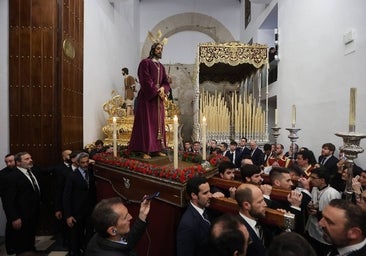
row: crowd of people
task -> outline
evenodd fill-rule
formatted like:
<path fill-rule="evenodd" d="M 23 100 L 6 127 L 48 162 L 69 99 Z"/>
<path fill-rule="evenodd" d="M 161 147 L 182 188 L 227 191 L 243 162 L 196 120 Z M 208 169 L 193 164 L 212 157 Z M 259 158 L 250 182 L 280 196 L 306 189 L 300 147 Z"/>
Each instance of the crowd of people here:
<path fill-rule="evenodd" d="M 320 256 L 337 255 L 365 255 L 366 249 L 366 200 L 366 171 L 354 164 L 351 178 L 344 155 L 340 154 L 339 160 L 335 155 L 335 146 L 331 143 L 323 143 L 318 159 L 311 150 L 305 147 L 300 148 L 295 144 L 291 145 L 288 152 L 284 152 L 284 146 L 280 144 L 272 145 L 266 143 L 261 150 L 255 141 L 249 141 L 248 148 L 246 138 L 242 138 L 239 144 L 234 141 L 229 143 L 223 142 L 218 146 L 217 140 L 212 140 L 207 147 L 198 150 L 206 150 L 213 156 L 220 154 L 228 158 L 218 166 L 219 177 L 225 180 L 241 180 L 241 185 L 227 189 L 210 186 L 209 181 L 201 177 L 188 181 L 187 192 L 190 198 L 190 202 L 178 228 L 177 235 L 177 249 L 178 255 L 314 255 Z M 293 213 L 295 217 L 295 227 L 289 232 L 278 227 L 268 226 L 264 220 L 266 216 L 266 208 L 278 209 L 279 211 Z M 216 213 L 210 209 L 210 199 L 221 197 L 234 198 L 239 206 L 239 210 L 237 216 L 225 215 L 218 218 Z M 283 201 L 271 197 L 271 192 L 276 189 L 288 190 L 287 200 Z M 204 214 L 207 210 L 216 219 L 211 219 Z M 191 151 L 187 146 L 190 142 L 185 142 L 185 150 Z M 352 187 L 347 189 L 346 184 L 351 181 Z M 352 197 L 348 196 L 351 188 Z M 213 220 L 212 226 L 208 225 Z M 228 237 L 233 238 L 229 242 Z"/>
<path fill-rule="evenodd" d="M 135 245 L 143 234 L 146 227 L 146 219 L 150 209 L 150 200 L 143 198 L 138 218 L 130 232 L 130 221 L 132 217 L 120 198 L 111 198 L 103 200 L 97 204 L 96 193 L 96 185 L 93 168 L 93 161 L 87 152 L 79 151 L 63 150 L 62 155 L 62 162 L 46 171 L 51 172 L 56 184 L 53 193 L 55 223 L 58 227 L 58 231 L 62 237 L 64 248 L 68 251 L 68 255 L 130 255 Z M 14 155 L 9 154 L 5 156 L 6 167 L 0 171 L 0 194 L 7 220 L 5 235 L 5 243 L 7 254 L 12 255 L 46 255 L 45 252 L 37 252 L 35 246 L 36 230 L 40 220 L 39 217 L 42 194 L 42 183 L 40 177 L 42 170 L 34 166 L 31 155 L 27 152 L 20 152 Z M 94 154 L 107 150 L 101 140 L 97 140 L 95 148 L 89 153 Z"/>
<path fill-rule="evenodd" d="M 187 182 L 186 189 L 189 201 L 176 231 L 176 255 L 295 255 L 316 255 L 320 256 L 335 255 L 365 255 L 366 247 L 366 226 L 365 222 L 366 206 L 366 170 L 354 165 L 353 177 L 349 177 L 345 158 L 334 156 L 335 146 L 330 143 L 325 143 L 317 160 L 311 150 L 294 145 L 288 154 L 284 153 L 284 145 L 264 145 L 263 150 L 253 141 L 249 141 L 249 148 L 245 137 L 240 142 L 222 143 L 218 146 L 216 141 L 212 141 L 207 149 L 212 157 L 220 153 L 227 157 L 218 166 L 218 177 L 224 180 L 240 180 L 241 185 L 226 190 L 210 185 L 207 179 L 201 176 L 194 177 Z M 57 183 L 54 196 L 54 215 L 59 224 L 60 230 L 70 255 L 130 255 L 143 234 L 147 224 L 146 220 L 150 209 L 150 200 L 143 199 L 138 217 L 130 230 L 130 222 L 132 218 L 123 202 L 120 198 L 105 199 L 97 203 L 95 178 L 93 172 L 93 162 L 89 154 L 83 151 L 63 150 L 61 163 L 53 168 Z M 5 155 L 6 167 L 0 171 L 0 194 L 7 219 L 6 228 L 6 246 L 8 254 L 21 254 L 36 251 L 34 246 L 42 189 L 42 185 L 37 178 L 39 174 L 33 163 L 31 155 L 26 152 L 20 152 L 14 155 Z M 268 226 L 265 221 L 267 208 L 279 209 L 283 212 L 291 212 L 295 217 L 295 227 L 289 232 L 279 227 Z M 214 198 L 226 197 L 236 201 L 239 208 L 236 215 L 218 213 L 210 207 L 210 200 Z M 277 188 L 289 191 L 286 201 L 279 201 L 271 197 L 271 192 Z M 96 148 L 88 153 L 92 155 L 107 150 L 98 139 Z M 352 198 L 345 197 L 346 182 L 352 180 Z M 201 153 L 202 149 L 199 143 L 195 142 L 193 148 L 185 147 L 188 151 Z"/>

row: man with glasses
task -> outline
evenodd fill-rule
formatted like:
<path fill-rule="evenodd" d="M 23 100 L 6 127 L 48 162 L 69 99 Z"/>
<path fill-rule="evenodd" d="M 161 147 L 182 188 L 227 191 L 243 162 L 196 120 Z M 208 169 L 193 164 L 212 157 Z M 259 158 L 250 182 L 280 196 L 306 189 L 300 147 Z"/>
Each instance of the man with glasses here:
<path fill-rule="evenodd" d="M 319 225 L 319 221 L 322 217 L 322 213 L 323 209 L 327 206 L 332 199 L 340 199 L 341 195 L 336 189 L 332 188 L 329 184 L 330 174 L 328 170 L 323 166 L 313 169 L 309 179 L 302 178 L 300 179 L 305 189 L 309 189 L 312 184 L 312 189 L 311 193 L 312 197 L 312 201 L 309 203 L 308 208 L 309 217 L 306 226 L 307 233 L 307 237 L 309 241 L 313 246 L 316 251 L 319 252 L 319 255 L 327 255 L 330 249 L 330 245 L 323 237 L 323 232 Z"/>

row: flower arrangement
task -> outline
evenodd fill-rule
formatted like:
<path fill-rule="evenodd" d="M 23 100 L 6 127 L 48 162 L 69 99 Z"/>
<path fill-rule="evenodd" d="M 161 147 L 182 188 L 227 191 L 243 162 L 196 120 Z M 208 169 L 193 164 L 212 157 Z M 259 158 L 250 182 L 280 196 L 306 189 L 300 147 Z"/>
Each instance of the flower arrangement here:
<path fill-rule="evenodd" d="M 216 167 L 222 162 L 226 161 L 230 161 L 231 160 L 227 157 L 220 154 L 216 155 L 218 154 L 211 154 L 208 159 L 209 159 L 209 161 L 211 165 L 211 166 Z"/>
<path fill-rule="evenodd" d="M 93 159 L 102 163 L 109 164 L 124 168 L 140 173 L 153 176 L 183 183 L 195 176 L 200 175 L 207 171 L 200 165 L 193 165 L 189 167 L 185 168 L 181 168 L 175 169 L 173 167 L 161 166 L 156 165 L 138 161 L 138 160 L 119 157 L 115 158 L 112 154 L 108 153 L 97 153 L 93 158 Z"/>
<path fill-rule="evenodd" d="M 202 155 L 198 153 L 192 152 L 181 152 L 182 158 L 181 156 L 182 161 L 194 163 L 201 163 L 202 161 Z"/>

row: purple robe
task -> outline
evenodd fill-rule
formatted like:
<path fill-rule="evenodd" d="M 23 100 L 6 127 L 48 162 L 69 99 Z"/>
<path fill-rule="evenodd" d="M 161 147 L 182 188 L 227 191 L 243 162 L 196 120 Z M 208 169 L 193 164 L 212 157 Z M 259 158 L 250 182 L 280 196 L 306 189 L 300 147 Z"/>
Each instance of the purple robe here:
<path fill-rule="evenodd" d="M 138 76 L 141 87 L 137 97 L 137 101 L 134 112 L 135 115 L 133 128 L 130 141 L 129 148 L 131 151 L 135 151 L 147 153 L 156 152 L 160 151 L 165 148 L 166 144 L 165 123 L 165 116 L 164 103 L 160 98 L 157 91 L 159 87 L 164 87 L 165 93 L 169 93 L 170 87 L 164 67 L 161 63 L 152 61 L 152 60 L 148 58 L 141 61 L 138 68 Z M 163 139 L 158 140 L 158 134 L 159 126 L 162 138 Z M 159 65 L 160 71 L 157 70 Z"/>

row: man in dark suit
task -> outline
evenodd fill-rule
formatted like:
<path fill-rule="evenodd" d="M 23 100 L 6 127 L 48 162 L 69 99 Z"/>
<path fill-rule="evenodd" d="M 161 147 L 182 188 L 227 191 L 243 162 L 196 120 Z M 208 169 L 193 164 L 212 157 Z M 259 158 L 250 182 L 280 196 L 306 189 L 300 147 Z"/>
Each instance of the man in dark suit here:
<path fill-rule="evenodd" d="M 189 256 L 207 255 L 207 245 L 209 236 L 209 232 L 211 224 L 206 212 L 206 207 L 208 207 L 210 203 L 210 199 L 212 196 L 209 184 L 206 178 L 199 176 L 195 176 L 187 182 L 186 191 L 190 199 L 187 208 L 182 217 L 177 230 L 177 256 L 184 256 L 191 255 Z"/>
<path fill-rule="evenodd" d="M 270 179 L 272 187 L 280 189 L 288 190 L 289 192 L 287 199 L 287 201 L 280 201 L 274 200 L 267 198 L 266 202 L 269 208 L 276 209 L 284 209 L 288 212 L 294 213 L 295 217 L 295 231 L 301 234 L 305 231 L 305 223 L 307 211 L 307 207 L 311 200 L 311 194 L 307 190 L 303 189 L 295 189 L 291 191 L 293 184 L 291 178 L 289 169 L 280 167 L 273 167 L 269 174 Z"/>
<path fill-rule="evenodd" d="M 231 141 L 230 144 L 228 152 L 227 150 L 224 156 L 228 157 L 231 163 L 232 162 L 234 164 L 236 168 L 240 167 L 241 157 L 240 149 L 238 148 L 237 147 L 237 142 L 235 141 Z"/>
<path fill-rule="evenodd" d="M 8 249 L 13 249 L 12 253 L 20 254 L 21 253 L 35 250 L 35 235 L 39 209 L 40 199 L 40 189 L 37 179 L 31 169 L 33 166 L 33 162 L 30 154 L 26 152 L 21 152 L 16 154 L 14 158 L 17 166 L 15 169 L 10 172 L 7 178 L 8 184 L 7 188 L 5 191 L 3 203 L 7 219 L 6 229 L 7 239 L 7 245 L 11 245 L 13 247 Z"/>
<path fill-rule="evenodd" d="M 361 208 L 351 202 L 340 199 L 334 199 L 323 209 L 321 221 L 320 219 L 319 224 L 323 231 L 323 239 L 334 246 L 333 250 L 328 255 L 366 256 L 366 237 L 365 214 L 361 209 Z"/>
<path fill-rule="evenodd" d="M 271 239 L 270 231 L 264 226 L 259 223 L 258 220 L 265 217 L 266 203 L 265 203 L 262 191 L 256 186 L 252 184 L 241 184 L 237 189 L 235 194 L 235 198 L 239 206 L 239 212 L 240 218 L 242 222 L 246 227 L 249 233 L 249 236 L 252 242 L 248 245 L 247 252 L 247 256 L 266 256 L 266 248 L 269 244 Z"/>
<path fill-rule="evenodd" d="M 263 165 L 263 158 L 264 160 L 263 152 L 260 148 L 259 149 L 255 140 L 251 140 L 250 142 L 251 154 L 250 152 L 251 158 L 252 160 L 255 165 L 259 166 Z"/>
<path fill-rule="evenodd" d="M 6 167 L 1 170 L 0 171 L 0 197 L 2 198 L 3 195 L 5 191 L 7 182 L 6 180 L 8 175 L 16 166 L 13 154 L 8 154 L 4 157 L 4 161 L 6 165 Z"/>
<path fill-rule="evenodd" d="M 6 165 L 6 167 L 1 170 L 0 173 L 0 197 L 3 203 L 2 203 L 4 206 L 4 201 L 3 197 L 5 193 L 5 191 L 7 187 L 8 181 L 7 179 L 10 172 L 15 168 L 16 168 L 16 165 L 13 154 L 8 154 L 4 157 L 4 161 Z M 7 234 L 5 234 L 5 238 L 6 246 L 8 254 L 13 254 L 14 250 L 12 245 L 10 243 L 9 237 L 11 237 Z M 6 232 L 9 232 L 9 229 L 6 229 Z"/>
<path fill-rule="evenodd" d="M 251 153 L 249 148 L 246 147 L 247 142 L 247 138 L 243 137 L 242 137 L 239 143 L 239 146 L 241 157 L 246 156 L 251 154 L 249 153 Z"/>
<path fill-rule="evenodd" d="M 331 177 L 331 178 L 335 176 L 337 174 L 338 170 L 337 164 L 339 160 L 338 159 L 338 158 L 334 156 L 335 149 L 335 145 L 331 143 L 326 143 L 322 145 L 322 147 L 321 154 L 318 159 L 318 163 L 322 165 L 327 169 L 329 170 Z"/>
<path fill-rule="evenodd" d="M 92 171 L 89 167 L 89 155 L 84 152 L 77 154 L 77 162 L 79 167 L 67 177 L 63 197 L 64 216 L 65 216 L 67 224 L 70 229 L 70 238 L 69 255 L 81 255 L 93 233 L 93 228 L 91 220 L 91 214 L 96 202 L 96 194 L 95 179 Z"/>
<path fill-rule="evenodd" d="M 65 186 L 67 176 L 73 172 L 71 165 L 71 157 L 72 151 L 67 149 L 62 152 L 62 158 L 63 162 L 54 167 L 54 173 L 57 181 L 56 185 L 55 196 L 55 217 L 57 220 L 57 225 L 62 234 L 63 244 L 66 248 L 68 245 L 68 236 L 67 234 L 68 228 L 66 224 L 66 221 L 63 215 L 63 194 Z"/>

